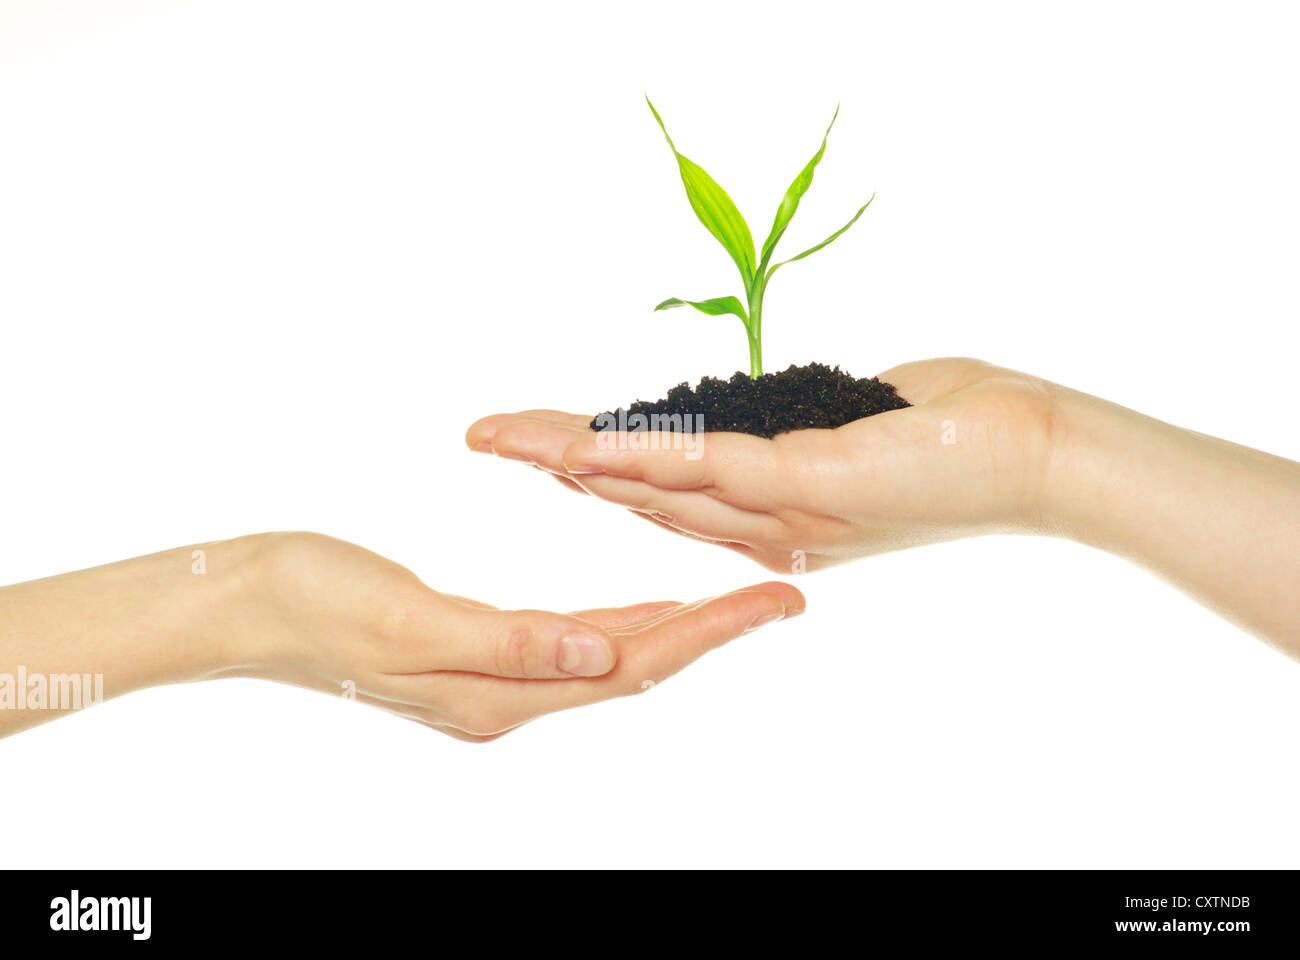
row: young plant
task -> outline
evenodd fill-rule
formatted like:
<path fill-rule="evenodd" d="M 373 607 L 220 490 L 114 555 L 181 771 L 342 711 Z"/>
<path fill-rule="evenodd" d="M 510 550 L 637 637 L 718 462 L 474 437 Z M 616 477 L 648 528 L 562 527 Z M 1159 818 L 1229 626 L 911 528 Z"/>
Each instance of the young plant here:
<path fill-rule="evenodd" d="M 772 275 L 783 265 L 806 258 L 834 241 L 854 224 L 874 199 L 874 194 L 845 225 L 818 244 L 795 256 L 769 266 L 774 250 L 798 208 L 801 199 L 811 185 L 815 168 L 823 157 L 828 136 L 838 114 L 838 105 L 818 151 L 789 186 L 778 208 L 773 225 L 758 257 L 748 225 L 727 193 L 705 170 L 678 152 L 659 114 L 647 96 L 646 100 L 676 158 L 689 203 L 700 221 L 721 244 L 738 267 L 743 281 L 746 303 L 733 296 L 697 301 L 670 298 L 655 306 L 656 310 L 688 305 L 710 316 L 734 314 L 745 324 L 749 348 L 751 380 L 762 375 L 761 329 L 763 298 Z"/>

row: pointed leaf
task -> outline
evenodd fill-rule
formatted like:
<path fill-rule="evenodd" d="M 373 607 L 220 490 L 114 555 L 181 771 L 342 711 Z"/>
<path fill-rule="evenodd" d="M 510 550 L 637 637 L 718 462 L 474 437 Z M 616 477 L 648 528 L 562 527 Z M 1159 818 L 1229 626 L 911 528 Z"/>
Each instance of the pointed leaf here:
<path fill-rule="evenodd" d="M 823 157 L 826 147 L 829 134 L 838 115 L 838 105 L 823 138 L 820 148 L 791 184 L 787 190 L 779 206 L 770 232 L 763 246 L 760 261 L 760 270 L 769 260 L 776 246 L 796 212 L 800 201 L 811 185 L 815 168 Z"/>
<path fill-rule="evenodd" d="M 690 306 L 706 314 L 713 316 L 720 316 L 726 314 L 733 314 L 737 316 L 748 326 L 749 320 L 744 308 L 739 299 L 734 296 L 729 296 L 702 301 L 692 301 L 675 298 L 669 298 L 653 308 L 657 311 L 679 306 Z"/>
<path fill-rule="evenodd" d="M 647 97 L 646 101 L 675 155 L 689 202 L 698 218 L 733 259 L 741 273 L 747 292 L 752 284 L 756 268 L 754 245 L 748 225 L 725 190 L 702 168 L 678 152 L 659 114 Z"/>
<path fill-rule="evenodd" d="M 784 265 L 807 257 L 828 245 L 849 229 L 869 206 L 874 199 L 874 195 L 864 204 L 846 224 L 820 243 L 791 258 L 773 265 L 767 273 L 769 279 L 778 268 Z"/>

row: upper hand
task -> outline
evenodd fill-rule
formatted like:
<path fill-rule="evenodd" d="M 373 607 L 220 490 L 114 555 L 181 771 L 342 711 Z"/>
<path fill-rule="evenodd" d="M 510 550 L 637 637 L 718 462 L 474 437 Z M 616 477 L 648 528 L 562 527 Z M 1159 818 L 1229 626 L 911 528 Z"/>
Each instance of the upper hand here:
<path fill-rule="evenodd" d="M 1044 494 L 1051 461 L 1056 388 L 1043 380 L 971 359 L 942 359 L 907 364 L 879 374 L 914 406 L 855 421 L 838 429 L 793 431 L 770 440 L 742 434 L 704 433 L 691 457 L 667 435 L 650 435 L 634 450 L 623 436 L 600 436 L 589 428 L 590 417 L 545 410 L 491 416 L 474 423 L 465 438 L 472 449 L 532 463 L 572 487 L 630 509 L 666 529 L 734 549 L 773 571 L 790 572 L 796 560 L 813 569 L 874 553 L 980 533 L 1042 528 L 1048 524 Z"/>

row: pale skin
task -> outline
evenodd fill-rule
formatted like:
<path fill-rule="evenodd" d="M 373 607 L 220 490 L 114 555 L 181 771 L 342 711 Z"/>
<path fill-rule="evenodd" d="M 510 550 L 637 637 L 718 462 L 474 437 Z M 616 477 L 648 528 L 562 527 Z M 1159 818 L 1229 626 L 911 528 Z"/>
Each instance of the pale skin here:
<path fill-rule="evenodd" d="M 1067 538 L 1125 557 L 1173 584 L 1216 613 L 1296 659 L 1300 659 L 1300 464 L 1158 421 L 1106 401 L 1018 372 L 970 359 L 952 358 L 904 364 L 879 375 L 914 405 L 829 430 L 794 431 L 769 440 L 741 434 L 706 433 L 694 459 L 667 438 L 646 438 L 642 450 L 601 437 L 589 429 L 590 416 L 543 410 L 488 416 L 468 429 L 470 449 L 532 464 L 574 489 L 625 507 L 665 529 L 733 549 L 773 571 L 791 573 L 793 556 L 803 556 L 809 571 L 873 554 L 982 534 L 1036 534 Z"/>
<path fill-rule="evenodd" d="M 695 603 L 657 602 L 565 614 L 536 610 L 505 610 L 430 589 L 408 569 L 353 544 L 313 533 L 273 533 L 200 544 L 0 589 L 0 707 L 0 737 L 67 714 L 66 710 L 18 708 L 13 682 L 6 692 L 3 677 L 72 675 L 102 674 L 105 700 L 151 686 L 230 677 L 256 677 L 346 695 L 465 741 L 485 743 L 547 713 L 648 690 L 707 652 L 743 634 L 804 611 L 804 597 L 788 583 L 767 582 Z"/>

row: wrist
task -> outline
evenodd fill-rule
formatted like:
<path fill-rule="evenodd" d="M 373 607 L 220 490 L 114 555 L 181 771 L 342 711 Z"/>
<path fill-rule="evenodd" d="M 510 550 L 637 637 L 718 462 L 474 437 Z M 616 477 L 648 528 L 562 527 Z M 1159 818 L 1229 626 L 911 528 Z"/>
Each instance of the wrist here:
<path fill-rule="evenodd" d="M 1053 424 L 1043 505 L 1044 523 L 1052 534 L 1112 552 L 1122 552 L 1122 538 L 1132 494 L 1141 488 L 1141 479 L 1136 474 L 1144 457 L 1161 442 L 1159 429 L 1165 425 L 1103 399 L 1060 387 Z"/>
<path fill-rule="evenodd" d="M 269 534 L 261 534 L 196 544 L 158 555 L 166 569 L 153 574 L 170 582 L 169 600 L 160 619 L 159 662 L 163 674 L 153 679 L 155 683 L 186 682 L 236 676 L 255 676 L 269 655 L 267 632 L 262 622 L 262 581 L 259 570 Z"/>

